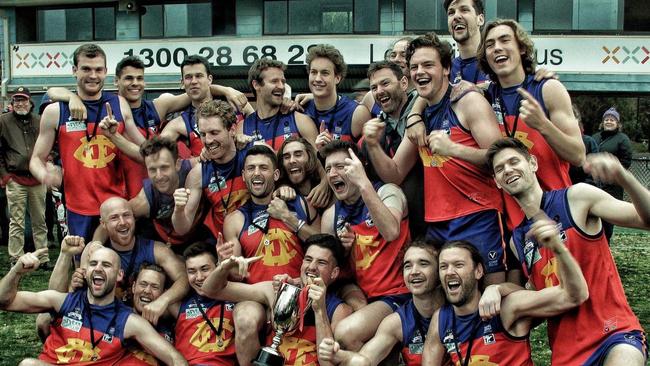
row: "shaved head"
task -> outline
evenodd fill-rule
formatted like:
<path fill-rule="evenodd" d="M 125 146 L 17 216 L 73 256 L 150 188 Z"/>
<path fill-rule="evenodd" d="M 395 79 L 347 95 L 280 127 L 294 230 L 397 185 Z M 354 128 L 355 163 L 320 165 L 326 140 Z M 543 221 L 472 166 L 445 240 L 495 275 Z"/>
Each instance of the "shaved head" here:
<path fill-rule="evenodd" d="M 102 248 L 97 248 L 91 252 L 90 257 L 89 255 L 89 260 L 107 260 L 111 262 L 119 272 L 121 268 L 121 261 L 119 256 L 116 251 L 110 248 L 104 247 L 100 247 Z"/>
<path fill-rule="evenodd" d="M 114 210 L 112 209 L 119 208 L 128 207 L 128 201 L 121 197 L 112 197 L 107 199 L 101 204 L 100 209 L 100 216 L 104 221 L 109 214 Z"/>

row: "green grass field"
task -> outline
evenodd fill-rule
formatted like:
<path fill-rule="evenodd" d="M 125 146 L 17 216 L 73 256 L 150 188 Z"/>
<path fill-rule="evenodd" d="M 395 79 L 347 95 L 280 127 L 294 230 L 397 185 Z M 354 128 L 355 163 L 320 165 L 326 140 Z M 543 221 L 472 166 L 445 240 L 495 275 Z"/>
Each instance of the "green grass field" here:
<path fill-rule="evenodd" d="M 647 255 L 650 244 L 650 234 L 639 230 L 617 229 L 614 236 L 612 250 L 627 294 L 628 300 L 641 322 L 645 330 L 650 329 L 650 302 L 647 297 L 650 293 L 650 259 Z M 0 366 L 9 365 L 15 365 L 24 358 L 37 356 L 42 346 L 36 335 L 35 326 L 35 315 L 29 315 L 0 312 Z M 536 365 L 549 365 L 550 353 L 546 339 L 546 325 L 541 325 L 532 332 L 533 357 Z M 21 289 L 27 289 L 36 291 L 46 289 L 49 273 L 38 271 L 24 278 L 21 284 Z M 0 256 L 0 266 L 2 274 L 6 273 L 9 265 L 6 249 L 2 246 Z M 52 261 L 55 255 L 55 250 L 51 250 Z"/>

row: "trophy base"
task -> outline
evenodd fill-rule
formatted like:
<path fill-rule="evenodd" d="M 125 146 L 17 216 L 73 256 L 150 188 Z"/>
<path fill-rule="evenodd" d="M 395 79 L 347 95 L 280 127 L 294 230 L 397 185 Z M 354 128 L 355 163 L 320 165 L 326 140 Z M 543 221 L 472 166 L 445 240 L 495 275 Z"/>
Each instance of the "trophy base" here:
<path fill-rule="evenodd" d="M 254 365 L 259 366 L 284 366 L 284 360 L 283 356 L 277 353 L 277 351 L 272 348 L 268 347 L 263 347 L 258 353 L 256 358 L 253 362 Z"/>

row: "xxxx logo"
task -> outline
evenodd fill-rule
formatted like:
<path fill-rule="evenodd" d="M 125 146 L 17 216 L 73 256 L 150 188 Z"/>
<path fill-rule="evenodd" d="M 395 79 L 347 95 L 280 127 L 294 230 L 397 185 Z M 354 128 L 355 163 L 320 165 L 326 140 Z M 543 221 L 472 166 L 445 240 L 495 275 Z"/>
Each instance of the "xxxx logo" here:
<path fill-rule="evenodd" d="M 56 349 L 55 351 L 58 363 L 68 363 L 74 360 L 77 355 L 79 355 L 78 362 L 91 362 L 93 355 L 99 355 L 102 350 L 98 347 L 92 348 L 91 343 L 77 338 L 68 338 L 68 343 L 65 345 Z"/>
<path fill-rule="evenodd" d="M 115 145 L 106 137 L 102 135 L 99 135 L 92 138 L 90 142 L 87 142 L 85 137 L 80 138 L 81 145 L 74 151 L 73 156 L 82 163 L 85 168 L 98 169 L 104 168 L 115 159 L 116 155 L 114 151 Z"/>
<path fill-rule="evenodd" d="M 214 352 L 223 352 L 229 345 L 232 339 L 232 335 L 234 331 L 234 327 L 230 320 L 231 319 L 224 319 L 222 334 L 211 343 L 209 339 L 213 338 L 214 333 L 206 321 L 203 321 L 197 325 L 197 329 L 190 338 L 190 344 L 197 348 L 199 352 L 207 353 Z M 212 318 L 211 321 L 216 328 L 218 328 L 220 323 L 220 318 Z"/>
<path fill-rule="evenodd" d="M 600 62 L 603 64 L 610 62 L 617 64 L 624 64 L 628 63 L 641 64 L 646 64 L 650 58 L 650 50 L 644 46 L 638 46 L 633 48 L 629 48 L 625 46 L 618 46 L 610 50 L 608 47 L 604 46 L 602 48 L 606 55 Z"/>
<path fill-rule="evenodd" d="M 432 154 L 430 149 L 427 147 L 419 147 L 419 154 L 423 164 L 423 166 L 428 167 L 443 167 L 445 162 L 451 160 L 450 157 L 437 154 Z"/>

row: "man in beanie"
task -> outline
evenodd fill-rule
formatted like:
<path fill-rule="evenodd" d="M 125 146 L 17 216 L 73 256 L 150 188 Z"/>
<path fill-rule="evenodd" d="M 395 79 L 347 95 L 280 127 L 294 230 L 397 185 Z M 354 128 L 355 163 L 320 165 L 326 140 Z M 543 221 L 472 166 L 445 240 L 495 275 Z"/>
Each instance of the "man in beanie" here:
<path fill-rule="evenodd" d="M 607 152 L 615 156 L 620 162 L 625 169 L 630 169 L 633 151 L 629 137 L 620 130 L 622 126 L 619 113 L 614 106 L 604 112 L 600 127 L 601 131 L 592 136 L 598 145 L 600 152 Z M 624 191 L 621 186 L 614 184 L 603 184 L 602 189 L 617 199 L 622 200 Z M 608 242 L 613 234 L 613 224 L 603 221 L 603 226 Z"/>
<path fill-rule="evenodd" d="M 11 99 L 12 112 L 0 115 L 0 186 L 6 187 L 6 192 L 10 217 L 8 251 L 13 264 L 23 253 L 26 209 L 28 204 L 31 221 L 35 249 L 47 248 L 47 229 L 45 221 L 45 203 L 46 187 L 38 182 L 29 172 L 29 162 L 39 130 L 39 117 L 33 113 L 34 105 L 31 99 L 30 91 L 25 87 L 17 88 Z M 48 268 L 48 259 L 45 255 L 41 260 L 41 268 Z"/>

